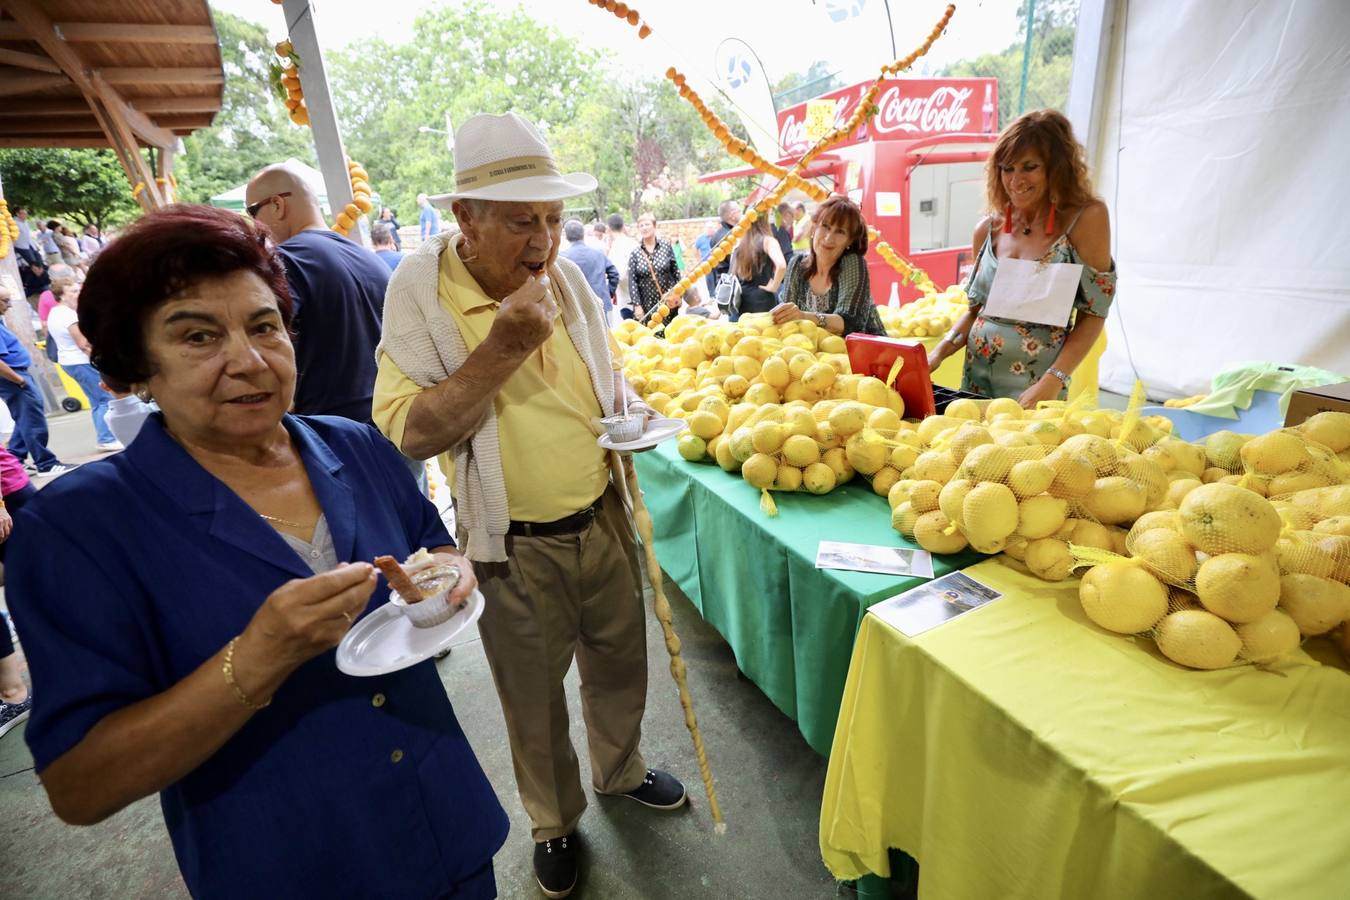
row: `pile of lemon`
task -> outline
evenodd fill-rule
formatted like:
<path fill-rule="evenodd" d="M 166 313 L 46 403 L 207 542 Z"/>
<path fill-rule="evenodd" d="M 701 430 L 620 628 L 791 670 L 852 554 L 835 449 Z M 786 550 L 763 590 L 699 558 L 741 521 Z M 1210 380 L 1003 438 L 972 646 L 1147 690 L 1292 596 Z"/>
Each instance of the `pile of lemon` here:
<path fill-rule="evenodd" d="M 883 306 L 877 309 L 889 336 L 898 338 L 915 337 L 920 338 L 941 336 L 950 331 L 954 324 L 969 308 L 968 298 L 963 287 L 958 284 L 949 287 L 941 292 L 933 291 L 914 301 L 897 307 Z"/>
<path fill-rule="evenodd" d="M 687 419 L 688 429 L 677 437 L 678 453 L 692 462 L 711 460 L 763 491 L 807 491 L 821 495 L 850 480 L 856 472 L 874 476 L 887 467 L 900 436 L 917 426 L 903 421 L 904 405 L 900 395 L 877 378 L 851 373 L 843 339 L 802 320 L 775 326 L 767 315 L 745 315 L 736 323 L 711 321 L 689 316 L 676 317 L 667 327 L 664 341 L 636 322 L 626 322 L 615 331 L 616 341 L 625 346 L 624 373 L 648 404 L 665 416 Z M 765 505 L 771 512 L 774 504 L 765 496 Z"/>

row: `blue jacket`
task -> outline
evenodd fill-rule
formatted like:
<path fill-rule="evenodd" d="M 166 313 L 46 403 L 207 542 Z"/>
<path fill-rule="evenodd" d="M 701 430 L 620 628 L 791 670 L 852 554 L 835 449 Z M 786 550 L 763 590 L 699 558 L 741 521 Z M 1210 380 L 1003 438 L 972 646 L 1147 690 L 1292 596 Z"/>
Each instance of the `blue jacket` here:
<path fill-rule="evenodd" d="M 577 264 L 585 276 L 593 292 L 602 302 L 606 310 L 612 308 L 614 295 L 620 280 L 620 274 L 612 262 L 600 251 L 581 242 L 573 242 L 561 251 L 560 255 Z"/>
<path fill-rule="evenodd" d="M 160 794 L 164 817 L 186 885 L 194 897 L 441 897 L 483 869 L 506 838 L 507 820 L 453 713 L 432 661 L 379 677 L 359 678 L 339 673 L 332 649 L 299 667 L 283 684 L 268 707 L 257 713 L 208 760 Z M 22 509 L 7 560 L 7 596 L 32 672 L 35 702 L 26 734 L 39 774 L 112 712 L 168 690 L 241 633 L 266 597 L 285 582 L 313 574 L 287 543 L 230 489 L 197 464 L 164 430 L 160 414 L 153 414 L 125 453 L 86 465 L 50 485 Z M 373 427 L 338 418 L 286 416 L 284 422 L 296 443 L 331 531 L 339 561 L 358 561 L 452 543 L 433 506 L 419 494 L 401 456 Z M 367 611 L 387 603 L 388 589 L 382 579 Z"/>

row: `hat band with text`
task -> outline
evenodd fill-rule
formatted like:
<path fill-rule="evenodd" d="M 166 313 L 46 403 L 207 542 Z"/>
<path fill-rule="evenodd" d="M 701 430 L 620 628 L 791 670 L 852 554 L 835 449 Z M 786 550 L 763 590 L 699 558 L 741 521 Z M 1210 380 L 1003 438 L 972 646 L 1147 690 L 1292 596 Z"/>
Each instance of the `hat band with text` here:
<path fill-rule="evenodd" d="M 543 176 L 560 176 L 560 171 L 551 158 L 538 156 L 528 156 L 504 159 L 456 173 L 456 189 L 461 192 L 525 178 Z"/>

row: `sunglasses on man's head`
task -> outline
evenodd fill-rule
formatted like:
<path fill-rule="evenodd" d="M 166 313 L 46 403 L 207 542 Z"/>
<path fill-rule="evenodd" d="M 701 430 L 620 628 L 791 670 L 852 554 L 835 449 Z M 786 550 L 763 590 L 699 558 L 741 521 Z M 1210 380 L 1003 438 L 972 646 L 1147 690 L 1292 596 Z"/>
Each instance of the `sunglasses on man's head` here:
<path fill-rule="evenodd" d="M 270 202 L 275 198 L 292 196 L 290 191 L 273 194 L 254 204 L 246 206 L 246 211 L 249 217 L 255 218 L 259 210 Z"/>

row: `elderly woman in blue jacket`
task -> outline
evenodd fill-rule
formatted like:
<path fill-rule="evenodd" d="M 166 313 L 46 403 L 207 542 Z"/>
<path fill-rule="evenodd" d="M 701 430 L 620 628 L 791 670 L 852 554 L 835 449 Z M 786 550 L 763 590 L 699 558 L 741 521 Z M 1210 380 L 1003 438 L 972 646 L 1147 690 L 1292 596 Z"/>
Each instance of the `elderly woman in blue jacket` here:
<path fill-rule="evenodd" d="M 284 272 L 262 229 L 233 212 L 183 205 L 150 214 L 99 255 L 83 290 L 79 322 L 107 383 L 159 404 L 126 452 L 81 468 L 48 487 L 24 509 L 9 554 L 7 594 L 32 672 L 35 702 L 26 736 L 55 813 L 73 824 L 94 823 L 157 791 L 187 888 L 197 897 L 495 897 L 491 859 L 506 837 L 507 820 L 461 731 L 432 661 L 371 679 L 340 674 L 333 650 L 356 619 L 387 601 L 388 591 L 367 561 L 382 553 L 402 557 L 422 546 L 453 557 L 463 575 L 452 601 L 467 596 L 477 580 L 393 447 L 370 426 L 339 418 L 288 415 L 297 375 L 288 330 L 291 304 Z"/>

